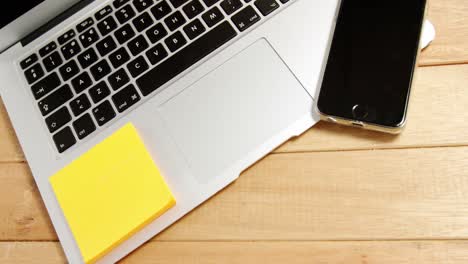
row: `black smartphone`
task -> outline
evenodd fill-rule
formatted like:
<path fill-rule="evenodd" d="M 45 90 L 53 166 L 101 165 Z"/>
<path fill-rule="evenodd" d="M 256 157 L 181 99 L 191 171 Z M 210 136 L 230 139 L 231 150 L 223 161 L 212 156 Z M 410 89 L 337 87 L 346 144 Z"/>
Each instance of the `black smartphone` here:
<path fill-rule="evenodd" d="M 426 5 L 426 0 L 387 0 L 383 1 L 369 0 L 342 0 L 328 59 L 325 70 L 317 104 L 318 110 L 324 120 L 386 132 L 393 133 L 399 133 L 406 122 L 406 115 L 411 87 L 420 47 L 420 39 L 424 20 Z"/>

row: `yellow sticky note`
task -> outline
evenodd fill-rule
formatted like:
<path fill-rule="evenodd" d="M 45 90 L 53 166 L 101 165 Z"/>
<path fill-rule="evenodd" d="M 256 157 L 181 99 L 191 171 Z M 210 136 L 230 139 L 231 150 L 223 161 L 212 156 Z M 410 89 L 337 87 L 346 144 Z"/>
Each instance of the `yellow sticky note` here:
<path fill-rule="evenodd" d="M 175 205 L 175 199 L 146 149 L 135 128 L 132 124 L 127 124 L 119 130 L 53 176 L 49 180 L 80 250 L 84 261 L 88 263 L 93 263 L 124 241 L 136 232 Z"/>

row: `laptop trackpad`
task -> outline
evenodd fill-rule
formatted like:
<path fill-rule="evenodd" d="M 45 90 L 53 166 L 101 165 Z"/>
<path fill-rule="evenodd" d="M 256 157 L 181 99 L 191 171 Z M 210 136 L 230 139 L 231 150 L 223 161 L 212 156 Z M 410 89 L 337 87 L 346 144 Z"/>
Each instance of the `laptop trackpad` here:
<path fill-rule="evenodd" d="M 312 99 L 267 41 L 262 39 L 235 56 L 172 99 L 162 105 L 159 109 L 170 131 L 198 181 L 206 183 L 240 160 L 296 121 L 312 110 Z"/>

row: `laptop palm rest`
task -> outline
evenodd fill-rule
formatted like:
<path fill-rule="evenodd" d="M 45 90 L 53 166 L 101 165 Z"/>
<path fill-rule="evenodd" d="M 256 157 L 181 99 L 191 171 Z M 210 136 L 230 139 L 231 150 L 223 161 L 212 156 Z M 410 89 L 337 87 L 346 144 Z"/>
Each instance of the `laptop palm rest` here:
<path fill-rule="evenodd" d="M 170 132 L 197 180 L 201 183 L 206 183 L 241 160 L 304 116 L 312 111 L 313 103 L 312 99 L 281 59 L 272 47 L 265 39 L 261 39 L 247 48 L 158 108 Z"/>

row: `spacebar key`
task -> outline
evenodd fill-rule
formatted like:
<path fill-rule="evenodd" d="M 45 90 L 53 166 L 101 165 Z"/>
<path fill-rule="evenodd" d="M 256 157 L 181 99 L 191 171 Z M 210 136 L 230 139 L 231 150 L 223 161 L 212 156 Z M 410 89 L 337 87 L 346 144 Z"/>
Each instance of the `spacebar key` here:
<path fill-rule="evenodd" d="M 149 71 L 137 80 L 137 85 L 145 97 L 187 69 L 191 66 L 205 57 L 230 40 L 236 36 L 236 32 L 229 22 L 225 21 L 189 45 L 178 52 L 168 59 Z"/>

